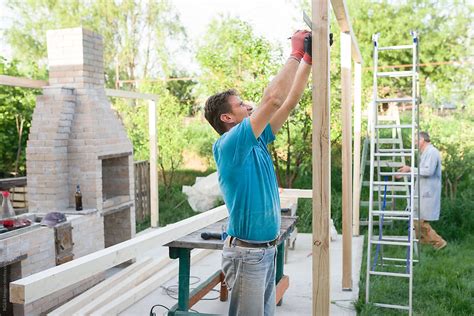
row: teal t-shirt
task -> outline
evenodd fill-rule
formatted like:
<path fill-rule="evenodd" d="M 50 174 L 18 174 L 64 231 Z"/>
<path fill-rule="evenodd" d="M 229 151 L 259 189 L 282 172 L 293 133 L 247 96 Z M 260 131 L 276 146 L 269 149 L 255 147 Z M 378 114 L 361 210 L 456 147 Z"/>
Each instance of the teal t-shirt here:
<path fill-rule="evenodd" d="M 274 240 L 278 235 L 281 222 L 279 193 L 277 181 L 271 157 L 266 146 L 275 139 L 269 123 L 259 138 L 255 138 L 251 127 L 249 118 L 245 118 L 241 123 L 235 126 L 229 131 L 223 134 L 214 144 L 213 151 L 218 170 L 219 182 L 229 213 L 229 223 L 227 229 L 227 234 L 246 241 L 263 242 Z"/>

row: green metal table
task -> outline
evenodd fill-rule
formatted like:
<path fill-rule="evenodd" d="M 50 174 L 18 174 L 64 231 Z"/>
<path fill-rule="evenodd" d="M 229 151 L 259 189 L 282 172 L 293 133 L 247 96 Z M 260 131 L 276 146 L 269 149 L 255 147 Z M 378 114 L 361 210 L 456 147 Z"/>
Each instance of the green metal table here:
<path fill-rule="evenodd" d="M 220 301 L 226 301 L 228 297 L 227 289 L 224 283 L 224 276 L 220 269 L 191 292 L 190 291 L 190 279 L 191 249 L 203 249 L 222 250 L 223 246 L 223 240 L 212 239 L 206 240 L 201 238 L 201 232 L 210 232 L 221 233 L 223 227 L 227 227 L 227 223 L 228 219 L 226 218 L 171 242 L 167 244 L 170 258 L 179 260 L 178 291 L 178 303 L 170 309 L 169 315 L 186 315 L 191 307 L 195 304 L 217 285 L 220 283 Z M 277 305 L 281 305 L 283 296 L 289 285 L 289 277 L 284 275 L 284 263 L 285 241 L 293 231 L 296 225 L 297 217 L 291 216 L 282 216 L 280 231 L 280 235 L 277 244 L 278 250 L 276 272 L 276 297 Z"/>

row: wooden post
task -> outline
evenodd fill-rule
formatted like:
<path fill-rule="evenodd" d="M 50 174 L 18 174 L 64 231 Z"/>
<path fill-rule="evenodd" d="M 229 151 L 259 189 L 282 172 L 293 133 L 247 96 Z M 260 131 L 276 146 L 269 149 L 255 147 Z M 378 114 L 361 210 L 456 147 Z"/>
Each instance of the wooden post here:
<path fill-rule="evenodd" d="M 359 236 L 360 232 L 360 227 L 359 222 L 360 216 L 359 212 L 360 202 L 360 183 L 361 179 L 360 175 L 361 153 L 361 93 L 362 67 L 361 63 L 355 63 L 354 68 L 354 161 L 353 184 L 353 236 Z"/>
<path fill-rule="evenodd" d="M 330 315 L 330 277 L 329 254 L 329 225 L 331 200 L 330 191 L 330 108 L 330 102 L 329 49 L 329 7 L 328 0 L 312 0 L 313 49 L 314 55 L 312 72 L 313 76 L 312 98 L 313 102 L 312 167 L 313 172 L 312 233 L 312 283 L 313 287 L 312 296 L 312 314 L 319 316 Z"/>
<path fill-rule="evenodd" d="M 341 92 L 342 136 L 342 224 L 343 246 L 342 283 L 342 290 L 352 290 L 352 122 L 352 104 L 351 91 L 352 87 L 351 82 L 351 37 L 349 33 L 340 32 L 341 50 Z"/>
<path fill-rule="evenodd" d="M 156 112 L 156 100 L 149 100 L 149 131 L 150 153 L 150 197 L 151 195 L 150 203 L 150 207 L 151 227 L 155 228 L 159 226 L 159 207 L 158 186 L 158 182 L 157 159 L 158 155 L 157 142 Z"/>

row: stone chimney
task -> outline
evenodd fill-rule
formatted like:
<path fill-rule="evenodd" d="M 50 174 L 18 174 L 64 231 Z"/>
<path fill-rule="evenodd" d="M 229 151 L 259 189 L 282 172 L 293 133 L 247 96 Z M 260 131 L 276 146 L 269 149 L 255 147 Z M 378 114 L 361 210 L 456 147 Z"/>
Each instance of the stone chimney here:
<path fill-rule="evenodd" d="M 74 207 L 74 195 L 77 183 L 82 188 L 83 208 L 115 213 L 114 205 L 127 210 L 128 225 L 134 222 L 134 185 L 132 145 L 120 120 L 111 106 L 104 89 L 103 45 L 101 36 L 82 28 L 47 31 L 47 38 L 49 69 L 49 86 L 44 88 L 43 95 L 38 96 L 27 147 L 27 172 L 29 211 L 34 212 L 64 211 Z"/>

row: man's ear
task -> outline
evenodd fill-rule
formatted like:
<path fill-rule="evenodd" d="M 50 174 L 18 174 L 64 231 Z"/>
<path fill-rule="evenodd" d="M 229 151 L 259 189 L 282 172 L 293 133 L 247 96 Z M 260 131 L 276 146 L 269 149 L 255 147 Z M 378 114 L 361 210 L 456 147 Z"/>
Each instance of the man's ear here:
<path fill-rule="evenodd" d="M 225 123 L 232 123 L 234 122 L 234 118 L 228 113 L 224 113 L 226 114 L 221 114 L 220 117 L 221 121 L 223 121 Z"/>

